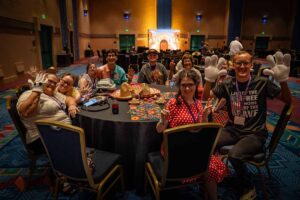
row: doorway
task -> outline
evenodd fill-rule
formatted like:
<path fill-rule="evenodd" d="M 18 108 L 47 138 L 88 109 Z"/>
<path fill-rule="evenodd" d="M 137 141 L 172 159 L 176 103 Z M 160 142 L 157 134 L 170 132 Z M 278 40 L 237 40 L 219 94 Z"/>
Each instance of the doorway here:
<path fill-rule="evenodd" d="M 124 52 L 127 53 L 125 52 L 130 52 L 131 47 L 134 46 L 135 46 L 135 35 L 133 34 L 120 34 L 119 37 L 120 51 L 124 53 Z"/>
<path fill-rule="evenodd" d="M 255 40 L 255 55 L 260 58 L 264 58 L 266 57 L 268 53 L 267 51 L 269 43 L 270 37 L 266 36 L 257 36 Z"/>
<path fill-rule="evenodd" d="M 205 39 L 205 35 L 191 35 L 190 46 L 190 50 L 195 51 L 201 49 L 203 42 L 204 44 Z"/>
<path fill-rule="evenodd" d="M 52 26 L 42 25 L 41 26 L 40 37 L 41 49 L 42 63 L 43 69 L 47 69 L 51 66 L 53 65 L 52 52 L 52 38 L 53 28 Z"/>
<path fill-rule="evenodd" d="M 69 54 L 70 52 L 73 56 L 74 53 L 74 49 L 73 40 L 73 31 L 70 31 L 70 51 Z"/>
<path fill-rule="evenodd" d="M 259 36 L 257 37 L 256 38 L 255 45 L 255 49 L 263 50 L 267 50 L 268 49 L 268 45 L 269 43 L 270 37 L 264 36 Z"/>

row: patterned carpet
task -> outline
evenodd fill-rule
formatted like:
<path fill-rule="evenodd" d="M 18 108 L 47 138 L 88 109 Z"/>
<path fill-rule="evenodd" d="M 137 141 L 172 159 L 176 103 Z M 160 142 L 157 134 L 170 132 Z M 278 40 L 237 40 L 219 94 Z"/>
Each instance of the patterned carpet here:
<path fill-rule="evenodd" d="M 49 187 L 45 181 L 44 176 L 48 171 L 44 166 L 47 162 L 47 158 L 43 158 L 38 161 L 39 170 L 34 174 L 32 187 L 25 191 L 20 191 L 20 177 L 27 178 L 29 162 L 26 152 L 18 135 L 17 134 L 5 108 L 5 96 L 15 94 L 15 89 L 4 91 L 0 93 L 0 181 L 0 199 L 52 199 Z M 273 155 L 270 165 L 271 171 L 273 176 L 271 180 L 266 180 L 270 199 L 300 199 L 300 142 L 300 128 L 297 117 L 300 112 L 298 105 L 300 104 L 296 103 L 294 113 L 296 113 L 289 125 L 276 151 Z M 235 176 L 229 176 L 220 185 L 218 193 L 222 199 L 239 199 L 236 188 L 238 188 L 237 182 Z M 201 199 L 198 187 L 193 187 L 185 190 L 166 192 L 162 194 L 165 199 Z M 124 195 L 117 193 L 107 198 L 110 199 L 118 199 L 149 200 L 153 199 L 153 195 L 148 194 L 142 197 L 135 194 L 134 191 L 126 191 Z M 59 195 L 59 199 L 95 199 L 94 193 L 85 191 L 83 192 L 76 192 L 70 195 L 62 193 Z M 269 104 L 270 108 L 268 115 L 268 126 L 275 126 L 278 118 L 277 111 L 277 104 L 273 102 Z M 86 64 L 80 64 L 60 69 L 59 74 L 62 74 L 67 71 L 77 75 L 85 71 Z M 300 100 L 299 83 L 297 79 L 289 83 L 289 85 L 292 91 L 293 97 L 296 102 Z M 255 182 L 258 194 L 258 199 L 262 199 L 260 178 L 255 177 Z M 249 168 L 253 173 L 257 173 L 255 168 Z M 266 176 L 266 170 L 262 171 Z"/>

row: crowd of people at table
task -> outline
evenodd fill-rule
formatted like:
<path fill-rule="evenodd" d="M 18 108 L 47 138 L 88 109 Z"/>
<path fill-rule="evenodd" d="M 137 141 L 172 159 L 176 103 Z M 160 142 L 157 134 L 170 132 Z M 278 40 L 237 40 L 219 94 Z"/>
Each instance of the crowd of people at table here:
<path fill-rule="evenodd" d="M 217 199 L 217 183 L 221 182 L 229 171 L 218 155 L 218 148 L 227 145 L 234 145 L 229 154 L 229 160 L 241 181 L 242 188 L 241 199 L 254 199 L 256 195 L 253 183 L 243 161 L 255 154 L 263 150 L 267 138 L 266 119 L 266 99 L 278 97 L 286 103 L 291 103 L 291 95 L 287 83 L 289 73 L 290 55 L 279 52 L 266 58 L 271 66 L 262 72 L 265 76 L 252 76 L 253 57 L 250 53 L 243 51 L 237 37 L 232 46 L 231 59 L 227 60 L 214 55 L 205 57 L 204 78 L 193 63 L 193 55 L 185 53 L 178 64 L 171 60 L 168 71 L 162 63 L 158 62 L 158 51 L 154 49 L 148 50 L 147 58 L 149 62 L 143 65 L 138 75 L 137 82 L 151 84 L 168 85 L 174 81 L 178 91 L 175 98 L 169 100 L 161 112 L 161 117 L 156 128 L 158 133 L 163 133 L 165 129 L 187 124 L 207 122 L 210 114 L 223 109 L 228 113 L 228 121 L 224 128 L 217 143 L 216 152 L 210 159 L 208 180 L 206 186 L 210 199 Z M 116 64 L 118 53 L 114 50 L 108 50 L 106 59 L 107 63 L 99 67 L 92 63 L 87 65 L 85 74 L 80 75 L 79 80 L 69 72 L 58 78 L 56 68 L 50 68 L 46 71 L 39 71 L 33 66 L 28 73 L 34 78 L 30 81 L 31 89 L 23 93 L 19 98 L 17 105 L 18 112 L 28 132 L 26 138 L 27 143 L 42 148 L 41 142 L 34 121 L 41 119 L 49 119 L 71 124 L 70 117 L 74 117 L 79 111 L 77 105 L 83 101 L 91 98 L 94 93 L 98 81 L 104 79 L 110 79 L 118 86 L 125 82 L 131 83 L 136 72 L 129 67 L 127 74 L 122 67 Z M 267 76 L 273 76 L 277 83 L 272 82 Z M 207 101 L 205 107 L 201 107 L 203 100 Z M 229 73 L 230 69 L 234 73 Z"/>

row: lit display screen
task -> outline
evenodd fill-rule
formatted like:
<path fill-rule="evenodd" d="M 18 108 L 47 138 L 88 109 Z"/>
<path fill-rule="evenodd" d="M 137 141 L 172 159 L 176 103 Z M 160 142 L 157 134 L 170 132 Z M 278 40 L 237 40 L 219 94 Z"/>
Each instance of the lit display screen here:
<path fill-rule="evenodd" d="M 160 29 L 158 30 L 149 30 L 148 34 L 149 44 L 149 48 L 151 49 L 155 49 L 159 51 L 161 50 L 165 51 L 168 49 L 172 50 L 176 50 L 180 48 L 180 31 L 178 30 L 174 30 Z"/>

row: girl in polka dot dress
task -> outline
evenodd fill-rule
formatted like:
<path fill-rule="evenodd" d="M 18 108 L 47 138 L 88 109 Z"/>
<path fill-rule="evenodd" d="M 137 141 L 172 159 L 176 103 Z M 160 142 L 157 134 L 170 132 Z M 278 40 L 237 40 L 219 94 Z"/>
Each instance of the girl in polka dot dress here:
<path fill-rule="evenodd" d="M 207 122 L 207 117 L 211 110 L 211 105 L 207 105 L 205 109 L 202 109 L 201 101 L 200 101 L 194 97 L 198 96 L 196 87 L 199 85 L 199 76 L 192 70 L 187 71 L 182 71 L 179 75 L 176 84 L 179 89 L 178 93 L 175 98 L 171 99 L 170 100 L 162 111 L 161 114 L 161 119 L 158 123 L 156 127 L 158 133 L 162 133 L 166 128 L 171 128 L 183 125 L 195 123 Z M 221 182 L 228 172 L 225 164 L 221 161 L 219 157 L 213 155 L 210 161 L 208 175 L 208 180 L 206 184 L 206 188 L 208 192 L 209 199 L 217 200 L 217 183 Z"/>

